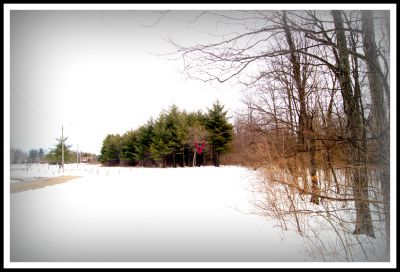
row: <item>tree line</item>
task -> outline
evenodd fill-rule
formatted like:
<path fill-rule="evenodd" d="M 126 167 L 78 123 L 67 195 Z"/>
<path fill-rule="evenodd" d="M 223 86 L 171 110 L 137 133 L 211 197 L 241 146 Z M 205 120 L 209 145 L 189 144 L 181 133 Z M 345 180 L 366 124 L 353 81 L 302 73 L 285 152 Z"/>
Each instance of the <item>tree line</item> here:
<path fill-rule="evenodd" d="M 82 158 L 90 158 L 89 162 L 94 163 L 96 162 L 97 158 L 96 154 L 94 154 L 87 152 L 78 152 L 74 150 L 71 150 L 71 145 L 65 144 L 68 137 L 64 137 L 62 143 L 61 137 L 56 139 L 57 143 L 48 152 L 46 149 L 42 148 L 35 149 L 35 148 L 29 150 L 29 152 L 25 152 L 20 149 L 16 148 L 10 148 L 10 164 L 20 164 L 25 163 L 30 164 L 41 163 L 56 164 L 61 165 L 62 161 L 62 145 L 64 145 L 64 163 L 73 163 L 80 162 Z"/>
<path fill-rule="evenodd" d="M 127 131 L 123 135 L 115 134 L 110 134 L 105 137 L 100 153 L 99 160 L 103 165 L 112 166 L 138 166 L 174 167 L 197 166 L 210 164 L 216 166 L 220 166 L 221 160 L 221 155 L 227 152 L 230 148 L 230 144 L 233 138 L 233 126 L 228 122 L 227 111 L 224 111 L 224 106 L 217 100 L 205 114 L 201 111 L 188 112 L 180 110 L 176 105 L 169 106 L 169 109 L 161 112 L 156 120 L 151 119 L 145 124 L 134 130 Z"/>
<path fill-rule="evenodd" d="M 79 152 L 76 150 L 71 150 L 71 145 L 67 144 L 68 137 L 59 136 L 61 137 L 56 138 L 56 143 L 52 149 L 44 156 L 44 162 L 51 164 L 61 165 L 63 160 L 65 164 L 76 163 L 81 162 L 81 158 L 91 158 L 91 160 L 86 162 L 96 163 L 97 159 L 97 155 L 87 152 Z M 64 158 L 62 158 L 62 153 L 64 153 Z"/>
<path fill-rule="evenodd" d="M 33 163 L 43 163 L 47 162 L 46 157 L 46 150 L 43 148 L 36 149 L 34 148 L 29 150 L 29 152 L 26 152 L 20 149 L 16 148 L 10 148 L 10 163 L 12 164 Z"/>

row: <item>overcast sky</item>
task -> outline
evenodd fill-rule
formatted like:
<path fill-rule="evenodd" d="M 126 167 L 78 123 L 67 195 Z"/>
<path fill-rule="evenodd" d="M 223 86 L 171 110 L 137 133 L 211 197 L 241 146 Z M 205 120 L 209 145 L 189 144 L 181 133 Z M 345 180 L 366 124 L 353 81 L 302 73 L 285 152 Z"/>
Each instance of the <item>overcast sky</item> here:
<path fill-rule="evenodd" d="M 188 111 L 199 110 L 206 111 L 217 98 L 231 114 L 242 105 L 239 100 L 240 96 L 240 88 L 229 85 L 212 85 L 197 81 L 185 79 L 181 72 L 183 67 L 182 61 L 173 61 L 159 55 L 174 51 L 166 39 L 170 37 L 180 42 L 194 44 L 204 41 L 210 37 L 202 31 L 216 27 L 213 21 L 199 21 L 194 24 L 189 23 L 200 11 L 174 11 L 167 14 L 158 21 L 162 13 L 155 11 L 122 10 L 118 11 L 17 10 L 11 11 L 10 20 L 11 81 L 10 86 L 11 133 L 10 137 L 11 147 L 27 150 L 41 147 L 49 149 L 56 143 L 55 139 L 61 135 L 61 126 L 64 126 L 64 135 L 68 137 L 67 143 L 80 150 L 99 154 L 103 140 L 107 134 L 116 133 L 122 134 L 143 124 L 151 117 L 156 118 L 160 112 L 174 103 L 179 107 Z"/>
<path fill-rule="evenodd" d="M 75 150 L 79 145 L 79 150 L 99 154 L 103 140 L 107 134 L 123 133 L 146 123 L 150 117 L 157 118 L 160 112 L 173 104 L 186 111 L 201 110 L 205 111 L 218 99 L 225 107 L 231 116 L 245 106 L 240 102 L 241 86 L 232 84 L 208 84 L 198 81 L 186 79 L 182 73 L 183 65 L 181 60 L 173 61 L 159 55 L 172 52 L 174 48 L 166 41 L 169 37 L 186 45 L 193 45 L 212 41 L 212 37 L 206 33 L 228 33 L 234 26 L 216 24 L 211 17 L 196 17 L 203 11 L 197 7 L 193 10 L 176 9 L 176 6 L 150 5 L 152 10 L 138 10 L 134 6 L 116 5 L 122 10 L 107 10 L 111 5 L 70 5 L 43 5 L 47 10 L 40 10 L 41 5 L 13 5 L 10 14 L 10 86 L 5 91 L 6 101 L 9 90 L 10 122 L 10 146 L 27 151 L 32 148 L 52 148 L 61 134 L 61 126 L 64 126 L 64 135 L 68 137 L 67 143 Z M 370 5 L 366 4 L 349 6 L 337 5 L 313 5 L 307 8 L 334 9 L 350 8 L 357 9 L 388 9 L 383 5 Z M 304 4 L 273 5 L 268 9 L 303 9 L 308 7 Z M 221 6 L 227 10 L 239 10 L 244 6 L 236 7 L 231 4 Z M 174 9 L 163 16 L 160 11 L 154 10 L 154 6 L 161 6 L 160 10 Z M 217 5 L 208 5 L 208 10 L 215 7 L 222 8 Z M 6 67 L 5 79 L 8 80 Z"/>

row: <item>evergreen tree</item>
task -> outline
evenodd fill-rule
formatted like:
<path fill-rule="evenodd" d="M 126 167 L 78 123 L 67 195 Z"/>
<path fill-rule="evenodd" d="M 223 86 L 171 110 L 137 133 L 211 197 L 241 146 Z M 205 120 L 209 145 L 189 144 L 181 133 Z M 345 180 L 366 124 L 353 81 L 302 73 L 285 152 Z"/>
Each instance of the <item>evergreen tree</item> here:
<path fill-rule="evenodd" d="M 121 144 L 120 159 L 120 163 L 123 163 L 123 165 L 133 165 L 135 164 L 136 152 L 136 141 L 137 135 L 136 131 L 130 131 L 126 132 L 121 138 Z"/>
<path fill-rule="evenodd" d="M 226 152 L 228 148 L 228 144 L 232 139 L 232 126 L 227 122 L 226 113 L 218 101 L 209 112 L 208 114 L 204 114 L 200 111 L 188 113 L 184 111 L 180 111 L 176 105 L 172 105 L 168 111 L 163 111 L 154 122 L 151 118 L 147 124 L 142 126 L 135 130 L 129 131 L 122 135 L 109 135 L 104 139 L 99 160 L 101 163 L 109 165 L 145 165 L 149 166 L 154 165 L 154 160 L 159 162 L 163 167 L 172 165 L 173 167 L 189 165 L 195 165 L 197 156 L 197 162 L 205 157 L 204 152 L 199 157 L 194 144 L 206 143 L 208 139 L 212 146 L 213 156 L 213 164 L 219 167 L 219 157 L 221 153 Z"/>
<path fill-rule="evenodd" d="M 67 145 L 66 142 L 68 138 L 68 137 L 61 138 L 61 137 L 56 139 L 57 143 L 51 151 L 45 156 L 45 160 L 50 164 L 56 164 L 61 165 L 62 163 L 62 148 L 64 148 L 64 163 L 72 163 L 75 161 L 75 157 L 70 150 L 71 145 Z"/>
<path fill-rule="evenodd" d="M 229 148 L 228 144 L 232 141 L 233 137 L 233 127 L 228 121 L 227 116 L 226 118 L 227 111 L 224 111 L 224 106 L 217 101 L 210 110 L 208 108 L 208 114 L 205 122 L 205 126 L 208 132 L 209 138 L 209 143 L 212 149 L 213 165 L 218 167 L 220 164 L 220 154 L 227 152 Z"/>
<path fill-rule="evenodd" d="M 170 127 L 171 125 L 167 120 L 167 116 L 165 113 L 161 113 L 159 117 L 154 126 L 154 131 L 152 141 L 150 148 L 152 158 L 156 160 L 161 162 L 163 167 L 167 166 L 166 165 L 166 156 L 172 153 L 171 147 L 174 144 L 171 144 L 173 136 L 172 136 Z"/>
<path fill-rule="evenodd" d="M 191 127 L 195 125 L 200 125 L 204 126 L 207 118 L 206 114 L 204 114 L 201 110 L 197 110 L 199 111 L 193 112 L 188 113 L 186 117 L 187 119 L 187 124 L 190 128 Z"/>
<path fill-rule="evenodd" d="M 168 147 L 171 151 L 173 168 L 177 166 L 177 154 L 183 155 L 184 148 L 187 141 L 188 134 L 188 130 L 187 125 L 186 116 L 185 112 L 180 112 L 176 105 L 172 105 L 166 117 L 166 125 L 169 132 L 170 137 L 167 144 Z M 181 163 L 182 167 L 183 160 L 182 158 Z"/>
<path fill-rule="evenodd" d="M 120 158 L 121 146 L 122 139 L 120 135 L 119 134 L 113 135 L 114 134 L 111 134 L 107 135 L 103 142 L 103 145 L 100 153 L 99 161 L 104 164 L 111 166 L 119 165 Z"/>
<path fill-rule="evenodd" d="M 146 125 L 139 127 L 136 131 L 137 133 L 136 137 L 135 154 L 135 160 L 141 162 L 139 163 L 143 166 L 145 164 L 145 160 L 149 160 L 150 158 L 150 147 L 153 140 L 154 130 L 154 122 L 151 118 Z"/>

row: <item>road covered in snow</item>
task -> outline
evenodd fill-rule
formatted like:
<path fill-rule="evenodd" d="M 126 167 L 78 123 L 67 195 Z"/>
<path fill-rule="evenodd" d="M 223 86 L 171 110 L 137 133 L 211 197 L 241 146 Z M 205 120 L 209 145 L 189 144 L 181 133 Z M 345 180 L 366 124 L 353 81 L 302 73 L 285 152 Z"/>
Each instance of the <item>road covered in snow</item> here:
<path fill-rule="evenodd" d="M 255 173 L 245 168 L 235 166 L 183 168 L 141 168 L 103 167 L 91 165 L 66 165 L 63 173 L 53 166 L 38 165 L 27 168 L 20 166 L 11 169 L 11 182 L 29 182 L 30 177 L 80 176 L 65 183 L 10 194 L 10 256 L 12 262 L 267 262 L 308 261 L 302 240 L 293 232 L 282 232 L 273 221 L 253 213 L 251 184 L 255 177 Z"/>

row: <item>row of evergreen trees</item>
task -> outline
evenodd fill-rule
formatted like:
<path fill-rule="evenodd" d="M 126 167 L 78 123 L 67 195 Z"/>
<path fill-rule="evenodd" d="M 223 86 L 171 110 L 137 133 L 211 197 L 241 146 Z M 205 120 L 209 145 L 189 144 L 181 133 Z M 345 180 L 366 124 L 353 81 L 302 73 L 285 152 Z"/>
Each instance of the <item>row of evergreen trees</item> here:
<path fill-rule="evenodd" d="M 108 166 L 127 165 L 151 166 L 164 167 L 170 166 L 175 167 L 193 166 L 208 163 L 216 166 L 220 166 L 220 155 L 228 151 L 233 135 L 233 126 L 228 122 L 227 111 L 224 111 L 224 106 L 217 101 L 213 105 L 205 114 L 200 111 L 187 113 L 186 111 L 181 111 L 176 105 L 172 105 L 168 111 L 163 111 L 156 120 L 150 119 L 146 124 L 141 126 L 135 130 L 128 131 L 122 135 L 116 134 L 109 134 L 104 139 L 99 158 L 100 163 Z M 196 143 L 201 145 L 204 144 L 204 150 L 200 155 L 196 148 Z"/>

